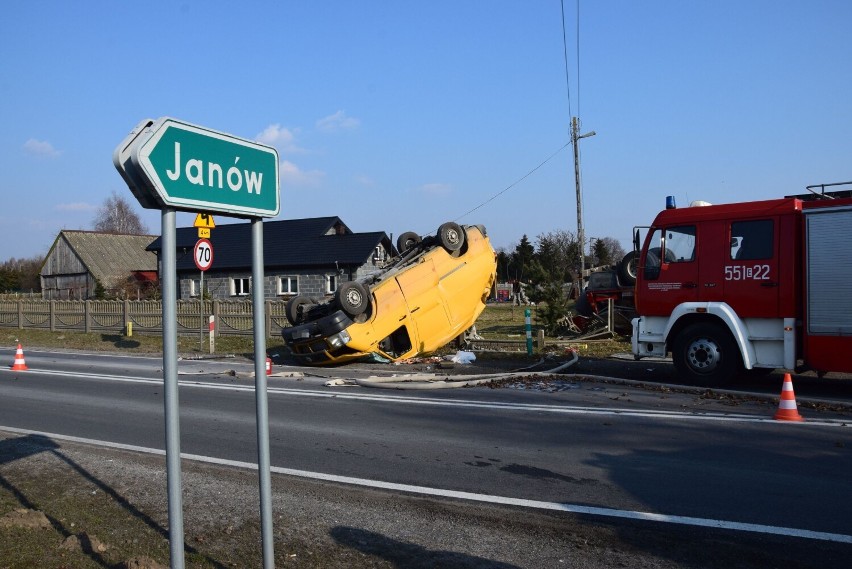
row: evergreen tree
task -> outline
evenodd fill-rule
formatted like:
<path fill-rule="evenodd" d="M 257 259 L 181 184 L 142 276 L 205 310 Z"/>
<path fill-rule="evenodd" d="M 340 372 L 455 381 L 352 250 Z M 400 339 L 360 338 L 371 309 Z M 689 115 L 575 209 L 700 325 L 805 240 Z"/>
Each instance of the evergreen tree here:
<path fill-rule="evenodd" d="M 523 281 L 528 278 L 527 272 L 534 257 L 535 253 L 535 248 L 530 242 L 526 234 L 524 234 L 512 254 L 512 262 L 510 266 L 510 278 L 513 280 L 517 279 Z"/>

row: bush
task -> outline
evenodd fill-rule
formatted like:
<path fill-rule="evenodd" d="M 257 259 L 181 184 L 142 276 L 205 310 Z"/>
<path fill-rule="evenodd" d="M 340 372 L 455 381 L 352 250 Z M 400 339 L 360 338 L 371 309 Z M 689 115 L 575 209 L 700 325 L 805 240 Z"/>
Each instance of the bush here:
<path fill-rule="evenodd" d="M 544 328 L 547 335 L 555 335 L 558 328 L 558 321 L 567 314 L 570 303 L 565 294 L 563 288 L 562 283 L 550 282 L 542 285 L 539 290 L 540 303 L 536 306 L 536 315 L 538 320 Z"/>

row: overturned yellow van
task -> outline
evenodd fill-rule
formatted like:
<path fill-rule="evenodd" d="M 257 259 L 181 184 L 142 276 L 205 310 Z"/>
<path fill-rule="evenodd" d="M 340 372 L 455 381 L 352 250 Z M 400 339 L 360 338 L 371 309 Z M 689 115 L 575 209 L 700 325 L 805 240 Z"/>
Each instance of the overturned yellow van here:
<path fill-rule="evenodd" d="M 340 364 L 373 355 L 392 361 L 396 361 L 432 352 L 442 347 L 472 326 L 484 308 L 496 277 L 496 257 L 483 225 L 462 226 L 449 221 L 441 225 L 435 235 L 421 237 L 411 232 L 403 233 L 397 241 L 398 256 L 386 270 L 361 280 L 341 283 L 331 300 L 317 303 L 304 296 L 297 296 L 287 303 L 286 314 L 291 326 L 282 330 L 283 339 L 296 360 L 309 365 Z"/>

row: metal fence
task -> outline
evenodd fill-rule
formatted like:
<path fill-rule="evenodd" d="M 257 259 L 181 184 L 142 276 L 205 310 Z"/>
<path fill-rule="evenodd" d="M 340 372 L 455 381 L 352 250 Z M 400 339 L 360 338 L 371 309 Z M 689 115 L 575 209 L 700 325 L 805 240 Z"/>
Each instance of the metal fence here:
<path fill-rule="evenodd" d="M 37 329 L 55 331 L 106 332 L 123 334 L 132 329 L 132 333 L 162 335 L 162 301 L 64 300 L 49 300 L 26 298 L 17 299 L 0 299 L 0 328 Z M 214 316 L 215 335 L 242 335 L 251 336 L 253 332 L 253 319 L 252 302 L 248 300 L 179 300 L 177 304 L 177 324 L 178 334 L 189 335 L 208 329 L 209 316 Z M 289 325 L 285 316 L 285 301 L 270 300 L 265 302 L 264 320 L 267 337 L 274 337 L 280 335 L 282 328 Z"/>

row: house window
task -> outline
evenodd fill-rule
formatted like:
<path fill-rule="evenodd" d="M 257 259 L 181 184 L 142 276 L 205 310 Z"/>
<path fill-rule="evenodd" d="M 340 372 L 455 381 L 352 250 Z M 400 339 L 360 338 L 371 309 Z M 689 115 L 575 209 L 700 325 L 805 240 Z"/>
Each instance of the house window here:
<path fill-rule="evenodd" d="M 383 264 L 386 258 L 385 251 L 383 246 L 379 245 L 375 249 L 373 260 L 374 265 L 378 265 Z"/>
<path fill-rule="evenodd" d="M 294 295 L 298 294 L 298 276 L 281 276 L 278 280 L 278 295 Z"/>
<path fill-rule="evenodd" d="M 189 292 L 191 297 L 198 297 L 200 289 L 200 284 L 199 280 L 191 279 L 189 283 Z"/>
<path fill-rule="evenodd" d="M 247 296 L 250 292 L 250 288 L 251 278 L 230 278 L 231 295 L 236 296 Z"/>
<path fill-rule="evenodd" d="M 326 293 L 333 293 L 336 291 L 338 283 L 338 277 L 335 273 L 334 275 L 326 275 Z"/>

